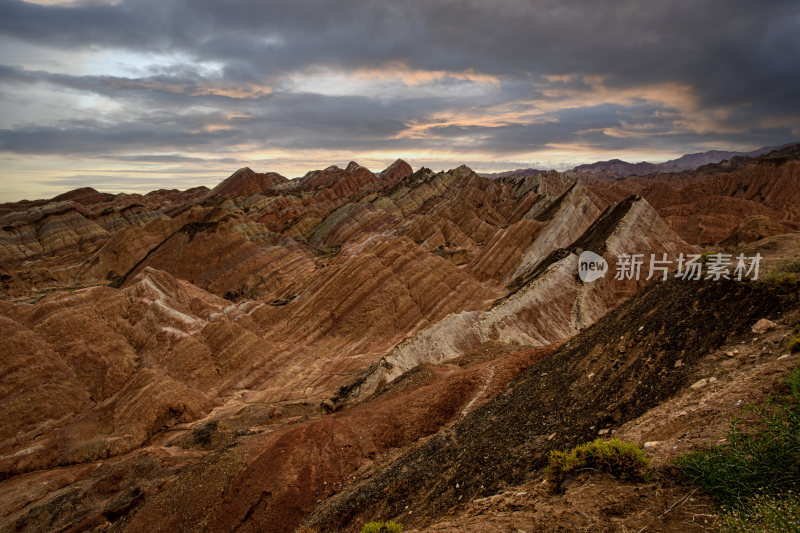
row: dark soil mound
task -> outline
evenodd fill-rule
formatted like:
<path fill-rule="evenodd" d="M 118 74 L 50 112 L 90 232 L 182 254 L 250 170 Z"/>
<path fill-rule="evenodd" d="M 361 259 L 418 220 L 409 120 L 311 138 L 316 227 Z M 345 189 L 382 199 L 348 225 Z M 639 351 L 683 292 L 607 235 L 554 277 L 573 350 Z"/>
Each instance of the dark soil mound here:
<path fill-rule="evenodd" d="M 506 485 L 517 484 L 544 466 L 550 449 L 564 449 L 594 438 L 600 429 L 613 428 L 639 416 L 697 379 L 695 369 L 706 354 L 730 338 L 747 333 L 754 322 L 763 317 L 774 317 L 797 304 L 797 294 L 780 294 L 775 288 L 759 283 L 669 281 L 653 284 L 549 356 L 534 364 L 504 392 L 445 431 L 403 455 L 387 469 L 329 500 L 310 517 L 308 523 L 325 531 L 340 531 L 356 528 L 368 519 L 400 517 L 407 526 L 422 525 L 475 498 L 492 494 Z"/>

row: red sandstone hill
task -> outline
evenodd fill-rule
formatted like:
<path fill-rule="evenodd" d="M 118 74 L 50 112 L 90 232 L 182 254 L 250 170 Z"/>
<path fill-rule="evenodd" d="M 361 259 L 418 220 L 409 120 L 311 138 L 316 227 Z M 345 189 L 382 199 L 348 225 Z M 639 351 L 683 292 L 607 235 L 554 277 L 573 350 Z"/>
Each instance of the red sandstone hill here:
<path fill-rule="evenodd" d="M 737 157 L 725 162 L 705 166 L 690 172 L 650 175 L 591 185 L 590 190 L 605 202 L 615 202 L 631 194 L 639 194 L 648 200 L 665 220 L 689 242 L 709 245 L 723 242 L 732 246 L 800 228 L 800 165 L 798 145 L 792 145 L 755 158 Z"/>
<path fill-rule="evenodd" d="M 489 404 L 532 365 L 555 365 L 547 358 L 647 287 L 645 280 L 604 279 L 586 284 L 576 277 L 578 255 L 587 248 L 603 255 L 614 271 L 617 255 L 628 252 L 677 254 L 698 251 L 694 243 L 753 240 L 765 231 L 782 231 L 797 222 L 797 156 L 789 151 L 771 158 L 742 160 L 672 176 L 651 176 L 588 187 L 556 172 L 488 179 L 463 166 L 446 172 L 413 169 L 401 159 L 377 174 L 356 163 L 314 171 L 296 180 L 242 168 L 214 188 L 111 196 L 86 188 L 49 200 L 2 205 L 0 215 L 0 397 L 6 415 L 0 423 L 0 528 L 30 531 L 105 528 L 135 531 L 232 530 L 291 531 L 305 520 L 343 512 L 342 527 L 354 528 L 355 509 L 396 509 L 405 488 L 383 501 L 373 487 L 384 487 L 381 472 L 400 456 L 403 464 L 418 464 L 409 451 Z M 669 394 L 689 378 L 683 374 L 657 390 Z M 651 297 L 625 313 L 639 317 L 657 298 Z M 757 309 L 770 310 L 768 298 L 757 295 Z M 665 358 L 647 372 L 657 372 L 675 361 Z M 619 342 L 610 332 L 602 339 L 617 351 Z M 504 481 L 516 481 L 520 472 L 512 468 Z M 535 389 L 527 370 L 525 395 Z M 670 293 L 684 310 L 689 301 Z M 449 463 L 433 452 L 442 469 Z M 417 479 L 407 486 L 430 487 Z M 428 518 L 440 516 L 432 504 Z M 623 326 L 604 325 L 603 333 Z"/>
<path fill-rule="evenodd" d="M 237 196 L 249 196 L 253 194 L 269 194 L 275 191 L 275 187 L 290 180 L 281 175 L 273 172 L 263 173 L 257 173 L 247 167 L 237 171 L 228 178 L 212 189 L 211 194 Z"/>

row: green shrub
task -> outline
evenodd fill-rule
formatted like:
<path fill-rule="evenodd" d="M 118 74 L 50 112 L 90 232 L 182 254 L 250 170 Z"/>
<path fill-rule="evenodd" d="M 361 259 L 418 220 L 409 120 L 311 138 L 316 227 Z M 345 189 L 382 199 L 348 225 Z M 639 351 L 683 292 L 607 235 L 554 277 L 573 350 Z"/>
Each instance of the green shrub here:
<path fill-rule="evenodd" d="M 788 348 L 792 353 L 800 351 L 800 324 L 795 326 L 793 332 L 793 336 L 788 345 Z"/>
<path fill-rule="evenodd" d="M 786 259 L 779 268 L 780 271 L 790 273 L 800 273 L 800 262 L 795 260 L 790 259 Z"/>
<path fill-rule="evenodd" d="M 788 493 L 779 497 L 759 495 L 747 500 L 746 504 L 741 506 L 724 511 L 720 516 L 720 530 L 724 533 L 800 533 L 800 496 L 794 493 Z"/>
<path fill-rule="evenodd" d="M 781 292 L 785 292 L 790 293 L 800 289 L 800 262 L 792 260 L 786 260 L 778 266 L 767 273 L 761 280 L 764 283 L 766 283 L 776 288 Z"/>
<path fill-rule="evenodd" d="M 715 255 L 717 255 L 723 253 L 723 252 L 716 250 L 709 250 L 701 252 L 700 257 L 697 261 L 704 264 L 707 263 L 711 260 L 710 256 Z"/>
<path fill-rule="evenodd" d="M 792 353 L 800 351 L 800 336 L 794 336 L 789 343 L 788 348 Z"/>
<path fill-rule="evenodd" d="M 779 405 L 766 404 L 751 408 L 756 416 L 756 430 L 744 434 L 734 421 L 728 435 L 728 443 L 693 452 L 680 458 L 677 462 L 686 478 L 694 483 L 713 498 L 719 506 L 735 506 L 758 494 L 775 496 L 797 488 L 800 484 L 800 367 L 793 370 L 786 379 L 791 393 L 789 400 Z"/>
<path fill-rule="evenodd" d="M 361 528 L 361 533 L 401 533 L 403 529 L 403 525 L 390 520 L 387 522 L 375 521 L 367 523 Z"/>
<path fill-rule="evenodd" d="M 559 490 L 569 474 L 589 469 L 605 472 L 624 480 L 645 480 L 649 459 L 641 449 L 634 443 L 621 441 L 617 438 L 607 441 L 598 438 L 594 441 L 580 445 L 569 451 L 551 451 L 545 473 L 546 478 Z"/>
<path fill-rule="evenodd" d="M 800 366 L 793 369 L 786 378 L 785 381 L 789 387 L 791 395 L 791 399 L 790 401 L 794 403 L 796 407 L 800 407 Z"/>
<path fill-rule="evenodd" d="M 764 280 L 776 288 L 782 293 L 786 293 L 788 294 L 800 289 L 800 274 L 794 273 L 780 273 L 776 274 L 769 274 Z"/>

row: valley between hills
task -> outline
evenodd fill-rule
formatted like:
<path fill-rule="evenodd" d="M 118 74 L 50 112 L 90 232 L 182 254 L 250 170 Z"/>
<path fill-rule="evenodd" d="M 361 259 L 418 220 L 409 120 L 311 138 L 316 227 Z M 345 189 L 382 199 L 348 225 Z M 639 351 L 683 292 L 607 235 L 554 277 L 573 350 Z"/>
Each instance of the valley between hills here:
<path fill-rule="evenodd" d="M 395 519 L 409 531 L 713 531 L 714 510 L 708 497 L 674 481 L 674 457 L 722 439 L 741 404 L 763 401 L 798 360 L 786 347 L 800 316 L 800 294 L 784 285 L 748 280 L 616 279 L 620 255 L 759 254 L 762 279 L 800 259 L 800 144 L 771 150 L 690 158 L 669 166 L 632 169 L 614 161 L 564 172 L 540 171 L 481 176 L 464 166 L 440 173 L 399 160 L 378 173 L 352 162 L 311 172 L 297 179 L 242 168 L 214 187 L 113 195 L 85 187 L 50 199 L 0 204 L 0 531 L 359 531 L 367 521 Z M 567 449 L 607 434 L 645 446 L 656 474 L 646 482 L 628 484 L 602 474 L 584 473 L 555 495 L 541 475 L 550 451 Z M 609 262 L 609 274 L 587 283 L 578 276 L 578 257 L 589 249 Z"/>

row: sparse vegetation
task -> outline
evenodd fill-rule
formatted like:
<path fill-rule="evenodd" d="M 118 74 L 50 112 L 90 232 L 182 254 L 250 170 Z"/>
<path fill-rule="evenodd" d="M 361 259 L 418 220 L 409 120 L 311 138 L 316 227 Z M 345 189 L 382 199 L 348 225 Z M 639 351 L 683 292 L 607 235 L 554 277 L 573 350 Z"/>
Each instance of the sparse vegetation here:
<path fill-rule="evenodd" d="M 361 529 L 361 533 L 401 533 L 403 529 L 402 525 L 391 520 L 387 522 L 375 521 L 366 523 Z"/>
<path fill-rule="evenodd" d="M 792 352 L 796 352 L 800 351 L 800 323 L 794 327 L 793 331 L 793 335 L 791 339 L 788 344 L 787 348 Z"/>
<path fill-rule="evenodd" d="M 714 256 L 723 253 L 722 251 L 718 250 L 709 250 L 701 252 L 700 257 L 698 260 L 699 263 L 705 264 L 711 261 L 710 256 Z"/>
<path fill-rule="evenodd" d="M 776 404 L 768 402 L 751 408 L 757 419 L 756 431 L 745 433 L 739 429 L 737 422 L 733 422 L 726 444 L 690 453 L 677 461 L 685 476 L 713 498 L 723 510 L 721 517 L 726 531 L 737 532 L 764 531 L 800 531 L 800 501 L 794 491 L 800 483 L 800 367 L 796 367 L 785 380 L 790 393 Z"/>
<path fill-rule="evenodd" d="M 800 262 L 793 260 L 785 260 L 782 264 L 769 272 L 762 278 L 762 282 L 775 286 L 783 292 L 791 292 L 796 290 L 800 290 Z"/>
<path fill-rule="evenodd" d="M 787 377 L 785 381 L 789 387 L 792 400 L 796 407 L 800 407 L 800 366 L 798 366 L 792 370 L 792 371 Z"/>
<path fill-rule="evenodd" d="M 608 473 L 623 480 L 645 480 L 649 459 L 646 455 L 636 444 L 629 442 L 624 442 L 617 438 L 607 441 L 598 438 L 594 441 L 580 445 L 569 451 L 551 451 L 548 465 L 545 471 L 546 478 L 559 490 L 567 477 L 572 473 L 590 469 Z"/>
<path fill-rule="evenodd" d="M 758 495 L 750 499 L 746 507 L 733 508 L 721 514 L 720 530 L 724 533 L 795 533 L 800 532 L 800 496 L 794 493 L 788 493 L 779 497 Z"/>

